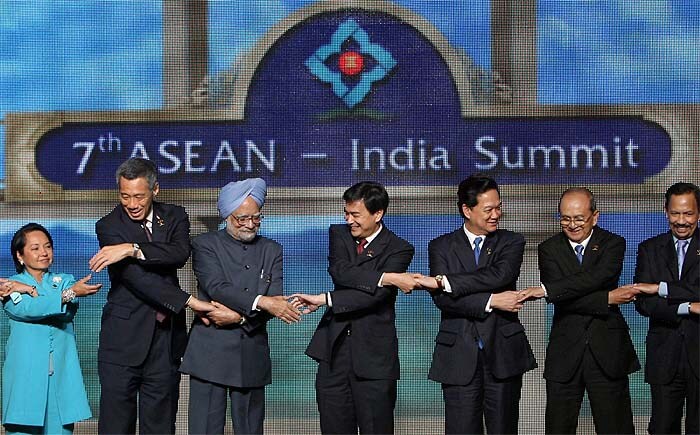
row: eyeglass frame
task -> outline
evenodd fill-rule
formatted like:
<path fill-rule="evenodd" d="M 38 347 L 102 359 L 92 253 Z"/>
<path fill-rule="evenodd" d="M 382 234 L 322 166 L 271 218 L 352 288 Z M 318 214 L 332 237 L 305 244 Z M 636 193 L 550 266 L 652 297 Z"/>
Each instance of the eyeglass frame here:
<path fill-rule="evenodd" d="M 244 215 L 238 216 L 231 214 L 230 217 L 232 217 L 239 226 L 243 226 L 250 222 L 256 225 L 260 224 L 264 218 L 264 216 L 261 212 L 253 215 Z"/>
<path fill-rule="evenodd" d="M 584 225 L 589 221 L 596 215 L 597 211 L 594 211 L 590 216 L 584 219 L 578 216 L 572 218 L 568 216 L 563 216 L 565 217 L 559 216 L 559 222 L 562 227 L 569 227 L 574 222 L 575 228 L 580 227 Z"/>

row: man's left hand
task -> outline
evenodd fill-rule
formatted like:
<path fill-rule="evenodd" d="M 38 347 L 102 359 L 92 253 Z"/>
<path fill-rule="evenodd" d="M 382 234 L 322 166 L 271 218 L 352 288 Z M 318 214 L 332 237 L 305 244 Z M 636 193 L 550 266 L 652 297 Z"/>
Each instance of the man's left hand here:
<path fill-rule="evenodd" d="M 636 283 L 631 285 L 631 287 L 635 289 L 640 291 L 641 293 L 650 294 L 658 294 L 659 286 L 658 284 L 650 283 Z"/>
<path fill-rule="evenodd" d="M 134 251 L 133 244 L 129 243 L 122 243 L 122 244 L 106 246 L 100 249 L 89 261 L 89 269 L 94 272 L 99 272 L 110 265 L 132 256 Z"/>
<path fill-rule="evenodd" d="M 242 315 L 220 303 L 215 301 L 210 302 L 215 308 L 215 309 L 206 313 L 206 317 L 213 323 L 218 327 L 234 324 L 241 323 Z"/>

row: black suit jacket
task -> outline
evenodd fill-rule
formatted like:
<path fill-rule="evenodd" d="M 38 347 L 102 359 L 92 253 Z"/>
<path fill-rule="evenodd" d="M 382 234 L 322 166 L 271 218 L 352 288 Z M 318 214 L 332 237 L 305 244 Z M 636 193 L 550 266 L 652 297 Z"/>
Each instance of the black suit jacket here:
<path fill-rule="evenodd" d="M 460 228 L 429 242 L 430 275 L 434 276 L 440 274 L 445 275 L 450 284 L 452 292 L 432 292 L 432 299 L 441 312 L 441 320 L 428 379 L 451 385 L 466 385 L 472 380 L 477 365 L 478 351 L 477 334 L 484 344 L 483 349 L 485 360 L 495 377 L 502 379 L 519 375 L 537 366 L 523 326 L 519 321 L 517 313 L 509 313 L 497 310 L 485 311 L 490 294 L 515 289 L 523 257 L 525 239 L 520 234 L 500 229 L 488 235 L 483 242 L 478 267 L 475 262 L 474 255 L 464 229 Z"/>
<path fill-rule="evenodd" d="M 282 248 L 278 243 L 264 237 L 257 237 L 250 243 L 243 243 L 234 239 L 224 229 L 200 235 L 193 240 L 193 268 L 197 278 L 200 298 L 207 301 L 216 300 L 246 317 L 244 325 L 229 325 L 224 327 L 206 326 L 197 316 L 194 320 L 184 358 L 180 370 L 212 383 L 243 388 L 260 387 L 271 383 L 271 364 L 266 323 L 272 318 L 268 313 L 251 309 L 257 295 L 275 296 L 283 294 L 283 261 Z"/>
<path fill-rule="evenodd" d="M 566 235 L 562 232 L 541 243 L 538 248 L 540 278 L 546 289 L 548 301 L 554 304 L 554 316 L 546 356 L 544 378 L 558 382 L 568 382 L 581 362 L 587 344 L 605 374 L 613 378 L 619 378 L 638 370 L 640 366 L 630 337 L 627 323 L 616 305 L 608 306 L 608 292 L 617 288 L 622 269 L 625 250 L 625 240 L 621 237 L 596 226 L 584 253 L 583 264 L 579 263 Z"/>
<path fill-rule="evenodd" d="M 120 205 L 96 223 L 96 233 L 101 247 L 123 243 L 138 243 L 146 259 L 127 258 L 108 267 L 111 284 L 102 316 L 98 360 L 126 366 L 138 366 L 144 361 L 150 348 L 156 322 L 156 311 L 168 314 L 166 321 L 171 322 L 172 356 L 174 361 L 180 361 L 187 341 L 184 306 L 190 296 L 179 287 L 177 270 L 185 264 L 190 254 L 189 219 L 183 207 L 153 202 L 152 242 L 149 242 L 140 224 L 131 220 Z"/>
<path fill-rule="evenodd" d="M 331 225 L 329 232 L 329 273 L 335 285 L 331 295 L 332 307 L 328 307 L 321 320 L 306 351 L 307 355 L 317 360 L 331 362 L 334 346 L 341 334 L 350 328 L 352 336 L 352 365 L 355 375 L 369 379 L 399 379 L 398 341 L 395 326 L 395 310 L 396 288 L 378 286 L 381 275 L 386 272 L 406 272 L 415 252 L 413 246 L 393 233 L 384 226 L 378 235 L 361 255 L 357 255 L 355 242 L 347 225 Z"/>
<path fill-rule="evenodd" d="M 647 383 L 665 384 L 671 381 L 675 374 L 681 358 L 681 351 L 684 346 L 694 374 L 698 376 L 698 366 L 700 362 L 699 351 L 700 347 L 699 336 L 700 326 L 696 315 L 677 315 L 677 309 L 681 302 L 700 302 L 700 231 L 696 230 L 687 249 L 680 280 L 678 273 L 677 255 L 672 235 L 670 232 L 651 238 L 641 243 L 638 248 L 636 269 L 634 281 L 641 283 L 653 283 L 666 282 L 669 290 L 668 298 L 663 298 L 657 295 L 638 295 L 635 307 L 639 313 L 649 318 L 649 329 L 646 342 L 646 354 L 645 379 Z"/>

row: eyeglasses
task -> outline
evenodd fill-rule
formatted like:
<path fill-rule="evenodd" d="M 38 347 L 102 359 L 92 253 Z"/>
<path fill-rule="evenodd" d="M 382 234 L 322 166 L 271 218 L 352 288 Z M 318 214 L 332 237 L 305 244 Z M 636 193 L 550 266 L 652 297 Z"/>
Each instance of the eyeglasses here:
<path fill-rule="evenodd" d="M 587 218 L 584 219 L 583 217 L 579 216 L 572 218 L 568 216 L 564 216 L 560 217 L 560 225 L 564 227 L 569 227 L 572 221 L 576 228 L 577 227 L 582 226 L 590 220 L 593 215 L 592 215 Z"/>
<path fill-rule="evenodd" d="M 244 225 L 248 223 L 249 222 L 251 222 L 255 224 L 260 224 L 264 217 L 262 213 L 257 213 L 259 214 L 249 215 L 243 215 L 239 216 L 231 215 L 232 218 L 236 221 L 238 225 Z"/>

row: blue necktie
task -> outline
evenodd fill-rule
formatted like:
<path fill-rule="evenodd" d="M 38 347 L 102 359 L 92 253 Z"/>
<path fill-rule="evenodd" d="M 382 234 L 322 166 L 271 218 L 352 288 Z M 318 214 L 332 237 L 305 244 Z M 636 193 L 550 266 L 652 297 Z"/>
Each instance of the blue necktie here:
<path fill-rule="evenodd" d="M 577 258 L 580 264 L 582 263 L 583 259 L 583 254 L 584 246 L 582 245 L 577 245 L 575 248 Z"/>
<path fill-rule="evenodd" d="M 476 237 L 474 241 L 474 255 L 477 266 L 478 266 L 479 262 L 480 250 L 480 244 L 482 241 L 482 237 Z"/>
<path fill-rule="evenodd" d="M 688 243 L 688 240 L 678 240 L 677 245 L 678 270 L 679 278 L 680 279 L 682 272 L 683 265 L 685 256 L 685 247 Z"/>

